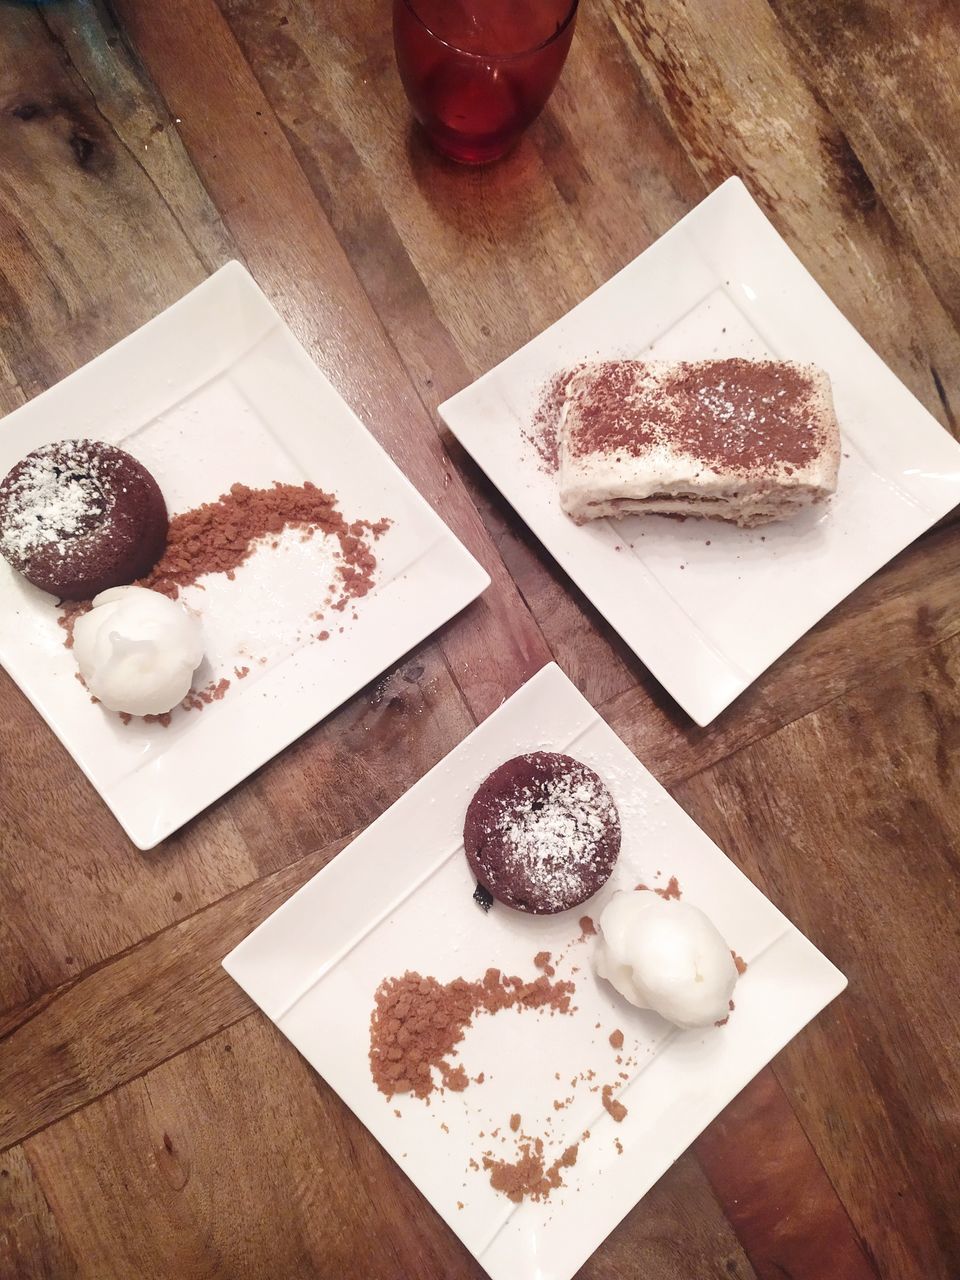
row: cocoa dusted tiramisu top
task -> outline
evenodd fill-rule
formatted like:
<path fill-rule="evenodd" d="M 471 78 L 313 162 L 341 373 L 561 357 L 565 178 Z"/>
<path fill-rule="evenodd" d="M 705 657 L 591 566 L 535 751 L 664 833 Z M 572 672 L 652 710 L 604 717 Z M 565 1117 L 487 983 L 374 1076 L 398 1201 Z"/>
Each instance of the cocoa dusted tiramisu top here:
<path fill-rule="evenodd" d="M 646 511 L 668 514 L 713 515 L 748 525 L 779 518 L 828 495 L 835 488 L 839 451 L 839 436 L 828 376 L 815 366 L 788 361 L 731 359 L 668 363 L 625 360 L 588 363 L 570 379 L 560 426 L 560 484 L 563 507 L 578 520 Z"/>
<path fill-rule="evenodd" d="M 823 450 L 826 434 L 814 408 L 821 390 L 809 367 L 792 363 L 733 359 L 675 363 L 663 380 L 650 374 L 658 366 L 637 361 L 609 361 L 592 367 L 588 397 L 584 399 L 568 442 L 571 454 L 620 450 L 639 456 L 658 443 L 666 443 L 713 466 L 770 472 L 787 466 L 804 467 Z"/>

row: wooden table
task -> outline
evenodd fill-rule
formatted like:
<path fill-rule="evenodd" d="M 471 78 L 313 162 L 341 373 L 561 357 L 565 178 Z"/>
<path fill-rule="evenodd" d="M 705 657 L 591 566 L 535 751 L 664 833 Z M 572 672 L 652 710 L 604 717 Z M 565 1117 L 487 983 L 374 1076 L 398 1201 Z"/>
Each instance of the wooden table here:
<path fill-rule="evenodd" d="M 351 1114 L 220 969 L 220 957 L 552 656 L 710 836 L 850 977 L 850 988 L 774 1061 L 636 1207 L 579 1274 L 583 1277 L 944 1280 L 960 1275 L 960 1104 L 957 875 L 960 870 L 960 534 L 948 519 L 859 590 L 708 729 L 696 730 L 568 581 L 437 422 L 436 405 L 549 324 L 648 245 L 729 173 L 738 173 L 824 288 L 949 432 L 959 433 L 960 379 L 960 5 L 939 0 L 585 0 L 565 76 L 547 110 L 512 157 L 485 171 L 440 162 L 415 134 L 395 71 L 387 0 L 114 0 L 71 3 L 0 8 L 0 409 L 11 410 L 98 353 L 235 256 L 243 260 L 341 392 L 494 578 L 481 601 L 161 848 L 138 854 L 24 697 L 0 674 L 0 1275 L 31 1277 L 361 1277 L 365 1280 L 479 1277 L 481 1270 Z"/>

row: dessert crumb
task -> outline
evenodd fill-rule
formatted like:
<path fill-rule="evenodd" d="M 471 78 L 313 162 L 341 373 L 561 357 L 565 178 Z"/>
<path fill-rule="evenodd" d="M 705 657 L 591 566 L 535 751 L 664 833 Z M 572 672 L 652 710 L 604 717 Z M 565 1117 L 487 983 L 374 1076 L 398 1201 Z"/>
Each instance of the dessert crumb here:
<path fill-rule="evenodd" d="M 626 1106 L 617 1099 L 613 1097 L 613 1085 L 608 1084 L 602 1087 L 601 1096 L 603 1106 L 615 1121 L 619 1123 L 625 1118 L 628 1113 Z"/>

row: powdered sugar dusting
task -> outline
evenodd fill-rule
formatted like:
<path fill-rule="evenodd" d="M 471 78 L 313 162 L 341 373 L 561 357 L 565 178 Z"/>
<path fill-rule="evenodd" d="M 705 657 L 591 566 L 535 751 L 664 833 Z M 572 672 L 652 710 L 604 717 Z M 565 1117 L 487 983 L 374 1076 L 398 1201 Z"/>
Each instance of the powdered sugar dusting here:
<path fill-rule="evenodd" d="M 501 868 L 490 868 L 491 889 L 504 881 L 522 884 L 543 910 L 561 910 L 588 897 L 597 888 L 597 862 L 604 857 L 611 829 L 619 830 L 619 816 L 609 792 L 600 778 L 577 761 L 567 758 L 565 771 L 537 775 L 526 786 L 501 796 L 494 805 L 493 826 L 504 850 Z"/>
<path fill-rule="evenodd" d="M 3 486 L 3 520 L 0 529 L 0 552 L 14 564 L 23 563 L 40 549 L 65 557 L 72 540 L 94 528 L 105 514 L 104 495 L 94 476 L 96 461 L 83 440 L 68 448 L 61 442 L 45 446 L 31 454 Z"/>

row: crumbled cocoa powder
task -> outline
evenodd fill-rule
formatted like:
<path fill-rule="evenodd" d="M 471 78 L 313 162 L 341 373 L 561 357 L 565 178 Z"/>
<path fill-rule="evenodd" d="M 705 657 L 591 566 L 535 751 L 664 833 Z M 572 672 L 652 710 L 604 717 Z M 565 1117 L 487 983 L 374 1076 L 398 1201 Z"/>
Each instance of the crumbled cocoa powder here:
<path fill-rule="evenodd" d="M 576 1165 L 579 1143 L 569 1145 L 549 1167 L 545 1167 L 543 1141 L 539 1139 L 521 1141 L 519 1157 L 514 1161 L 496 1160 L 488 1155 L 483 1158 L 483 1167 L 490 1172 L 490 1184 L 494 1189 L 503 1193 L 513 1202 L 520 1203 L 526 1196 L 538 1202 L 548 1197 L 552 1191 L 563 1185 L 561 1170 Z"/>
<path fill-rule="evenodd" d="M 519 1130 L 521 1122 L 521 1117 L 519 1113 L 515 1113 L 511 1115 L 509 1125 L 511 1131 L 516 1132 Z"/>
<path fill-rule="evenodd" d="M 378 986 L 370 1027 L 370 1067 L 375 1084 L 387 1097 L 408 1092 L 424 1100 L 438 1087 L 433 1074 L 434 1069 L 440 1074 L 443 1087 L 459 1090 L 467 1086 L 468 1078 L 462 1066 L 453 1067 L 447 1062 L 477 1013 L 495 1013 L 507 1008 L 546 1009 L 564 1014 L 571 1011 L 570 998 L 575 989 L 573 982 L 552 982 L 545 976 L 529 983 L 518 977 L 504 978 L 499 969 L 489 968 L 482 980 L 471 982 L 461 978 L 442 984 L 435 978 L 409 972 L 398 978 L 388 977 Z"/>
<path fill-rule="evenodd" d="M 583 366 L 579 364 L 575 367 L 558 371 L 543 385 L 532 419 L 523 429 L 524 437 L 537 454 L 541 471 L 549 475 L 555 474 L 559 465 L 559 425 L 569 383 Z"/>
<path fill-rule="evenodd" d="M 609 1034 L 609 1044 L 616 1050 L 621 1050 L 624 1044 L 624 1035 L 621 1029 L 617 1029 Z"/>
<path fill-rule="evenodd" d="M 211 682 L 206 686 L 198 690 L 192 688 L 180 704 L 186 710 L 196 710 L 201 711 L 213 702 L 222 700 L 231 683 L 227 678 L 222 678 L 218 681 Z M 143 719 L 150 720 L 150 716 Z"/>
<path fill-rule="evenodd" d="M 713 1025 L 718 1028 L 725 1026 L 729 1021 L 729 1013 L 721 1019 L 715 1021 Z"/>
<path fill-rule="evenodd" d="M 625 1118 L 628 1113 L 627 1108 L 620 1101 L 613 1097 L 613 1086 L 609 1084 L 602 1086 L 601 1097 L 603 1106 L 615 1121 L 619 1123 Z"/>
<path fill-rule="evenodd" d="M 824 449 L 824 434 L 815 405 L 817 390 L 814 381 L 803 369 L 778 362 L 734 359 L 679 363 L 664 381 L 650 376 L 649 367 L 638 361 L 609 361 L 598 364 L 593 377 L 577 393 L 569 447 L 578 454 L 600 451 L 641 455 L 662 442 L 713 467 L 733 467 L 762 474 L 781 466 L 804 467 Z"/>
<path fill-rule="evenodd" d="M 180 590 L 207 573 L 225 573 L 229 578 L 251 555 L 260 541 L 290 528 L 300 529 L 306 541 L 318 532 L 338 538 L 343 562 L 339 567 L 343 594 L 333 607 L 344 607 L 349 599 L 369 592 L 376 561 L 366 535 L 376 538 L 386 531 L 390 521 L 347 521 L 338 508 L 335 496 L 308 482 L 299 486 L 277 482 L 270 489 L 254 489 L 238 483 L 217 500 L 174 516 L 170 522 L 165 553 L 147 576 L 137 584 L 176 598 Z"/>
<path fill-rule="evenodd" d="M 578 923 L 581 930 L 581 940 L 596 934 L 596 928 L 594 922 L 590 916 L 586 915 L 581 917 Z"/>
<path fill-rule="evenodd" d="M 535 967 L 543 971 L 549 977 L 553 977 L 556 971 L 554 966 L 551 963 L 551 952 L 547 951 L 540 951 L 534 958 L 533 962 Z"/>
<path fill-rule="evenodd" d="M 671 876 L 668 881 L 666 887 L 658 887 L 652 888 L 644 883 L 638 883 L 635 887 L 635 891 L 652 891 L 665 900 L 679 900 L 683 895 L 676 876 Z"/>
<path fill-rule="evenodd" d="M 172 720 L 171 711 L 157 714 L 147 714 L 140 718 L 146 723 L 155 723 L 164 728 L 168 728 Z M 122 720 L 126 713 L 120 713 Z M 125 719 L 124 723 L 129 723 Z"/>
<path fill-rule="evenodd" d="M 462 1064 L 452 1068 L 443 1063 L 440 1068 L 443 1087 L 454 1092 L 462 1092 L 468 1087 L 469 1079 Z"/>
<path fill-rule="evenodd" d="M 737 953 L 731 949 L 731 955 L 734 961 L 738 975 L 742 976 L 746 971 L 748 966 L 746 961 Z"/>

